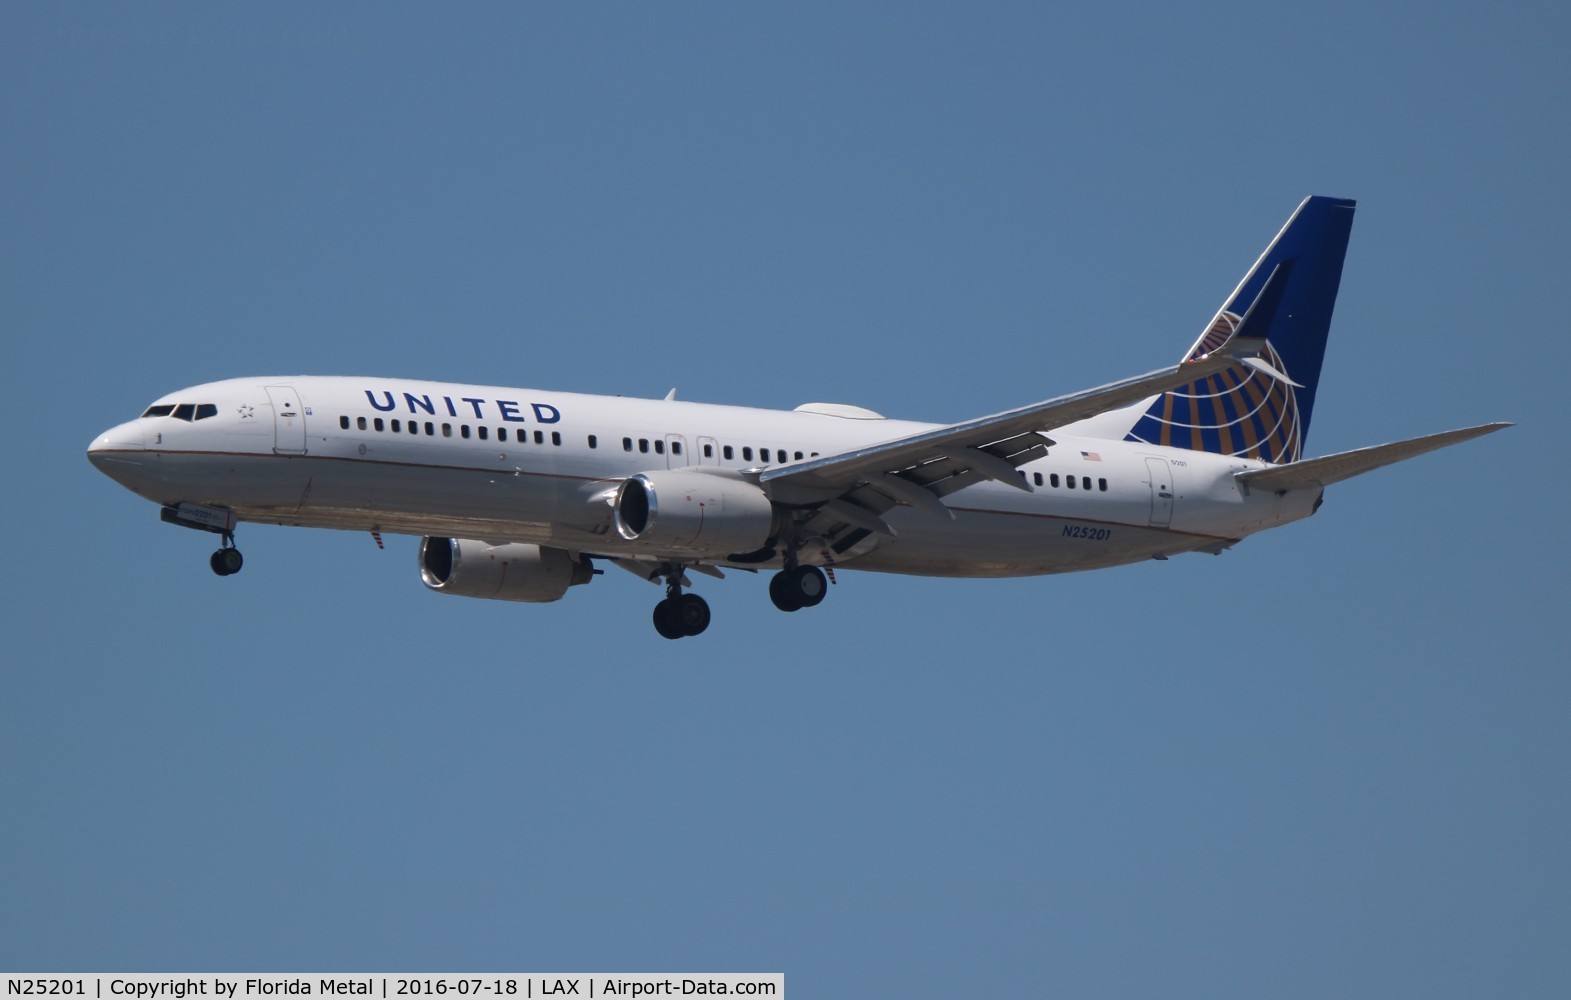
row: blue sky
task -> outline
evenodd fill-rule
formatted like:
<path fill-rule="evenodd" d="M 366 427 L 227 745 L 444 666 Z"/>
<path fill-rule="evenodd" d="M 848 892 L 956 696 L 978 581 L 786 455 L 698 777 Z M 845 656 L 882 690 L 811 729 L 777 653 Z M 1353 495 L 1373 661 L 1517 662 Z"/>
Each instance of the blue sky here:
<path fill-rule="evenodd" d="M 1549 418 L 1569 362 L 1563 314 L 1568 13 L 1550 5 L 1434 8 L 1420 19 L 1375 7 L 932 5 L 7 5 L 0 12 L 0 312 L 12 406 L 0 723 L 0 969 L 783 970 L 794 995 L 1419 996 L 1561 995 L 1571 930 L 1565 640 L 1568 473 Z M 419 586 L 412 540 L 246 526 L 246 572 L 222 581 L 206 569 L 207 538 L 171 528 L 82 458 L 91 437 L 179 386 L 245 374 L 364 373 L 779 406 L 823 399 L 936 422 L 963 419 L 1154 368 L 1178 358 L 1299 199 L 1314 192 L 1360 200 L 1308 450 L 1314 455 L 1500 418 L 1518 428 L 1334 488 L 1316 518 L 1208 556 L 1075 576 L 978 583 L 847 573 L 815 612 L 781 616 L 759 576 L 703 584 L 717 621 L 701 640 L 665 643 L 649 627 L 656 589 L 618 573 L 542 608 L 442 598 Z"/>

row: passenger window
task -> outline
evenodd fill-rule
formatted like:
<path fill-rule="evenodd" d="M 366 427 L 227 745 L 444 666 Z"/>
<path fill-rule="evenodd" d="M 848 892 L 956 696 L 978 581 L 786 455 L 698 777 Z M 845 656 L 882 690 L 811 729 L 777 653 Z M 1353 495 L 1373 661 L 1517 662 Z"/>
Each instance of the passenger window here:
<path fill-rule="evenodd" d="M 787 461 L 787 455 L 786 451 L 782 449 L 777 449 L 777 460 L 779 464 L 785 464 Z"/>
<path fill-rule="evenodd" d="M 1098 478 L 1098 488 L 1100 492 L 1107 492 L 1108 488 L 1108 481 L 1104 478 Z"/>
<path fill-rule="evenodd" d="M 1049 478 L 1050 484 L 1052 488 L 1059 488 L 1060 484 L 1060 478 L 1058 473 L 1052 473 Z"/>
<path fill-rule="evenodd" d="M 385 424 L 383 418 L 376 417 L 373 422 L 374 429 L 378 432 L 383 432 L 385 429 Z"/>
<path fill-rule="evenodd" d="M 638 440 L 639 452 L 647 454 L 649 450 L 649 443 L 648 439 L 641 439 Z"/>
<path fill-rule="evenodd" d="M 561 446 L 561 437 L 559 432 L 553 431 L 551 437 L 553 446 Z"/>
<path fill-rule="evenodd" d="M 1034 474 L 1034 484 L 1037 486 L 1044 486 L 1044 477 L 1039 471 Z"/>
<path fill-rule="evenodd" d="M 629 452 L 633 451 L 633 445 L 631 437 L 624 437 L 623 440 L 624 451 Z"/>
<path fill-rule="evenodd" d="M 794 456 L 794 460 L 799 461 L 803 460 L 804 456 L 803 452 L 799 451 L 795 451 L 793 454 Z"/>
<path fill-rule="evenodd" d="M 671 450 L 674 455 L 682 455 L 682 446 L 680 441 L 673 441 L 671 444 Z"/>
<path fill-rule="evenodd" d="M 589 435 L 587 439 L 589 449 L 597 449 L 597 435 Z"/>
<path fill-rule="evenodd" d="M 417 421 L 409 421 L 407 425 L 408 432 L 412 435 L 415 435 L 419 433 L 419 426 Z"/>
<path fill-rule="evenodd" d="M 433 422 L 425 422 L 425 432 L 427 436 L 435 436 L 435 428 Z"/>
<path fill-rule="evenodd" d="M 508 441 L 508 432 L 507 428 L 503 427 L 497 429 L 497 440 L 500 442 L 504 442 Z"/>
<path fill-rule="evenodd" d="M 534 430 L 533 435 L 535 444 L 540 445 L 544 443 L 544 433 L 539 430 Z"/>
<path fill-rule="evenodd" d="M 367 429 L 367 419 L 363 416 L 359 416 L 356 420 L 357 429 L 363 431 Z"/>
<path fill-rule="evenodd" d="M 709 444 L 705 444 L 703 447 L 703 456 L 706 458 L 712 458 L 714 454 L 713 450 L 713 446 Z"/>
<path fill-rule="evenodd" d="M 476 428 L 479 440 L 484 441 L 488 440 L 489 430 L 487 426 L 482 425 Z"/>
<path fill-rule="evenodd" d="M 442 436 L 449 439 L 452 435 L 452 426 L 448 423 L 442 423 Z"/>
<path fill-rule="evenodd" d="M 656 439 L 654 442 L 654 449 L 656 454 L 664 454 L 665 450 L 664 445 L 664 441 L 660 439 Z"/>
<path fill-rule="evenodd" d="M 397 433 L 402 431 L 402 427 L 400 419 L 395 418 L 390 421 L 390 428 L 392 432 Z"/>
<path fill-rule="evenodd" d="M 1076 485 L 1076 481 L 1074 476 L 1070 475 L 1065 477 L 1067 488 L 1074 489 Z"/>
<path fill-rule="evenodd" d="M 1090 477 L 1082 477 L 1082 488 L 1087 491 L 1091 490 L 1092 486 Z"/>
<path fill-rule="evenodd" d="M 729 445 L 725 445 L 722 449 L 722 454 L 724 459 L 729 461 L 734 459 L 734 452 L 733 447 Z"/>
<path fill-rule="evenodd" d="M 460 434 L 463 439 L 469 439 L 471 436 L 471 430 L 469 425 L 461 425 L 460 430 Z"/>
<path fill-rule="evenodd" d="M 344 430 L 348 430 L 350 426 L 349 416 L 343 414 L 340 418 L 340 427 Z"/>
<path fill-rule="evenodd" d="M 751 446 L 744 446 L 742 450 L 743 461 L 752 461 L 752 450 Z"/>

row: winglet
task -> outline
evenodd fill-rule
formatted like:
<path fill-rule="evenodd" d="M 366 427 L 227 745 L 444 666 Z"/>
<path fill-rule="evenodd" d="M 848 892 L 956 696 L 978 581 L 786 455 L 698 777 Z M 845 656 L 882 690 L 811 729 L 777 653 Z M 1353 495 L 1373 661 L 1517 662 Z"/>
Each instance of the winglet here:
<path fill-rule="evenodd" d="M 1240 361 L 1256 359 L 1268 340 L 1295 260 L 1285 259 L 1276 264 L 1260 292 L 1253 301 L 1235 330 L 1219 350 L 1223 353 Z M 1265 369 L 1269 375 L 1275 371 L 1268 364 Z"/>
<path fill-rule="evenodd" d="M 1280 307 L 1283 291 L 1289 279 L 1294 260 L 1286 259 L 1277 263 L 1258 296 L 1254 300 L 1235 330 L 1215 352 L 1194 358 L 1190 363 L 1221 353 L 1271 378 L 1297 388 L 1303 388 L 1302 384 L 1293 380 L 1259 356 L 1267 344 Z"/>
<path fill-rule="evenodd" d="M 1258 357 L 1246 357 L 1238 359 L 1241 363 L 1266 375 L 1271 378 L 1285 383 L 1295 388 L 1305 388 L 1302 384 L 1291 379 L 1286 374 L 1279 371 L 1263 359 Z"/>

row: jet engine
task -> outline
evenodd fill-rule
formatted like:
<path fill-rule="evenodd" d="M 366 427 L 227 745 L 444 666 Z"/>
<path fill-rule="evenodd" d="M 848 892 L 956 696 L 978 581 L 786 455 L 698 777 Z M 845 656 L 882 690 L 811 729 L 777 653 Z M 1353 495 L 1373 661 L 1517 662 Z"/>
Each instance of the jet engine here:
<path fill-rule="evenodd" d="M 764 547 L 776 532 L 776 511 L 761 487 L 736 477 L 692 468 L 643 472 L 627 479 L 619 486 L 613 503 L 615 527 L 620 538 L 651 549 L 692 554 L 698 558 L 723 559 L 733 554 L 754 552 Z"/>
<path fill-rule="evenodd" d="M 521 543 L 494 544 L 480 540 L 424 537 L 419 548 L 419 563 L 423 582 L 428 588 L 444 594 L 520 602 L 545 603 L 560 600 L 570 586 L 588 583 L 594 574 L 589 560 L 561 549 Z"/>

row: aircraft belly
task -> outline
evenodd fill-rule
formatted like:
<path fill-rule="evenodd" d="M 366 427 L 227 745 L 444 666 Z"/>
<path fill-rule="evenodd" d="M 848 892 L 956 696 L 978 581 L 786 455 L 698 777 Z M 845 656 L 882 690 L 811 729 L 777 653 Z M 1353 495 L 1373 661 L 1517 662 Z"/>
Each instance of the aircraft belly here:
<path fill-rule="evenodd" d="M 916 575 L 971 577 L 1002 577 L 1040 575 L 1108 567 L 1201 548 L 1216 543 L 1215 538 L 1168 531 L 1148 526 L 1001 512 L 973 511 L 958 513 L 953 523 L 910 517 L 898 520 L 898 537 L 884 541 L 878 548 L 845 564 L 849 568 Z"/>
<path fill-rule="evenodd" d="M 150 455 L 138 493 L 163 504 L 191 502 L 233 509 L 240 520 L 285 525 L 527 542 L 602 554 L 629 549 L 611 529 L 611 508 L 602 498 L 614 481 L 564 474 L 553 467 L 492 468 L 430 465 L 352 457 L 164 452 Z M 871 551 L 843 559 L 845 568 L 920 575 L 976 577 L 1029 576 L 1099 568 L 1214 546 L 1223 539 L 1216 535 L 1129 522 L 1126 512 L 1111 504 L 1097 507 L 1103 519 L 1079 518 L 1073 505 L 1048 513 L 1018 509 L 955 508 L 955 521 L 900 507 L 887 516 L 898 535 L 880 540 Z"/>
<path fill-rule="evenodd" d="M 519 469 L 503 471 L 294 456 L 164 454 L 145 496 L 162 503 L 195 502 L 232 508 L 242 521 L 413 534 L 435 534 L 548 543 L 565 532 L 592 539 L 596 518 L 609 518 L 585 499 L 594 484 L 585 479 Z"/>

